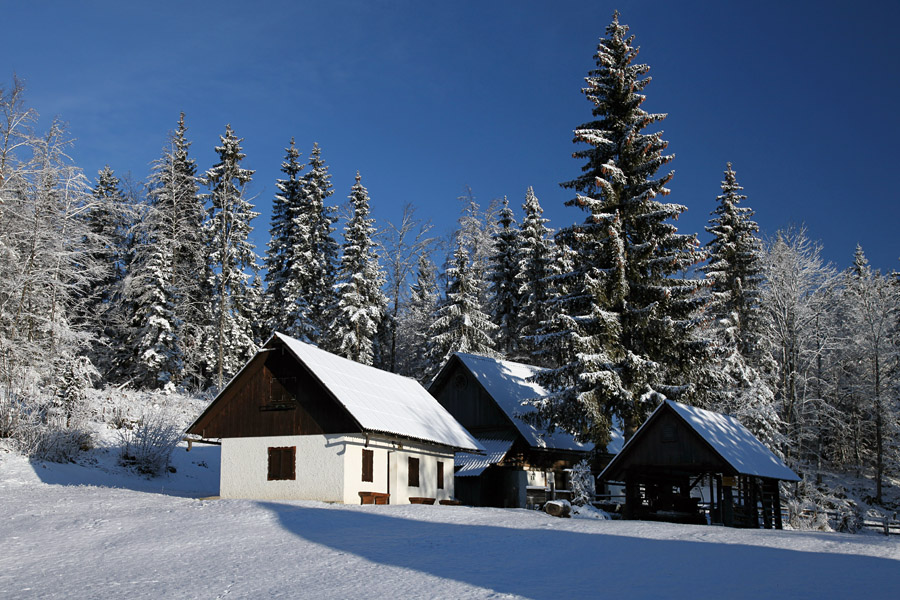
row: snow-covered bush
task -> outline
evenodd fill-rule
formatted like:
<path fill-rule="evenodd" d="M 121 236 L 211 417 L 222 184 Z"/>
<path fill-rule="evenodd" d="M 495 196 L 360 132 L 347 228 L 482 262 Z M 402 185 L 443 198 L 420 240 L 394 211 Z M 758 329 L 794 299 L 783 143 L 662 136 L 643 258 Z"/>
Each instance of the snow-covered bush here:
<path fill-rule="evenodd" d="M 802 530 L 837 531 L 852 533 L 858 532 L 862 524 L 862 516 L 856 502 L 846 496 L 844 489 L 839 486 L 831 490 L 823 485 L 819 486 L 808 483 L 804 480 L 798 484 L 796 495 L 788 491 L 786 494 L 789 518 L 788 522 L 791 528 Z"/>
<path fill-rule="evenodd" d="M 86 427 L 78 406 L 69 405 L 66 410 L 59 410 L 58 399 L 38 389 L 27 395 L 17 395 L 11 400 L 5 396 L 0 413 L 0 422 L 2 422 L 2 437 L 9 439 L 16 450 L 29 457 L 52 462 L 71 462 L 82 452 L 93 447 L 92 435 Z"/>
<path fill-rule="evenodd" d="M 572 468 L 569 488 L 572 493 L 572 497 L 571 501 L 573 505 L 580 506 L 588 505 L 594 500 L 595 494 L 595 481 L 591 471 L 590 466 L 587 460 L 583 459 Z"/>
<path fill-rule="evenodd" d="M 132 467 L 140 473 L 152 476 L 158 475 L 168 467 L 171 455 L 183 435 L 182 426 L 166 411 L 156 407 L 145 412 L 136 423 L 129 427 L 125 427 L 119 430 L 119 436 L 122 443 L 121 454 L 121 461 L 123 465 Z"/>

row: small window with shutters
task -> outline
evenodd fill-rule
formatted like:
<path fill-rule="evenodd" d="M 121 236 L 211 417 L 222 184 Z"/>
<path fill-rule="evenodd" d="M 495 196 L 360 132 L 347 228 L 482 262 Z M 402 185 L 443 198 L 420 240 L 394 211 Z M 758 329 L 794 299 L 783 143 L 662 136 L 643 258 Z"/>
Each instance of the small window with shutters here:
<path fill-rule="evenodd" d="M 437 489 L 444 489 L 444 463 L 441 461 L 437 461 Z"/>
<path fill-rule="evenodd" d="M 362 482 L 373 482 L 373 468 L 374 454 L 373 450 L 363 449 L 362 452 Z"/>
<path fill-rule="evenodd" d="M 295 480 L 296 447 L 268 447 L 268 475 L 267 479 L 270 481 L 277 480 Z"/>
<path fill-rule="evenodd" d="M 420 461 L 418 458 L 414 458 L 410 457 L 408 460 L 408 487 L 419 487 L 419 473 Z"/>

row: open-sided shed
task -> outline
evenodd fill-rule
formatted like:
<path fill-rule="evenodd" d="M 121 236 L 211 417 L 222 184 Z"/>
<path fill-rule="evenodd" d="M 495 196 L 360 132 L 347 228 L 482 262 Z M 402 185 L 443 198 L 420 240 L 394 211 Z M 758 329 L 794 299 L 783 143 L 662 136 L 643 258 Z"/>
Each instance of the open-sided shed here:
<path fill-rule="evenodd" d="M 789 468 L 734 417 L 689 406 L 665 399 L 600 475 L 606 482 L 624 482 L 626 493 L 625 518 L 705 522 L 697 507 L 702 500 L 708 502 L 710 521 L 728 526 L 782 528 L 779 481 L 799 481 L 799 477 Z"/>

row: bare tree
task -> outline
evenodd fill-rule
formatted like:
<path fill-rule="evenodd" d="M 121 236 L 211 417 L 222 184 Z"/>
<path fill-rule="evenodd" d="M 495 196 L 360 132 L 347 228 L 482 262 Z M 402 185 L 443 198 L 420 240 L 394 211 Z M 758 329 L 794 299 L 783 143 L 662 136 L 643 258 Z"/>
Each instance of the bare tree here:
<path fill-rule="evenodd" d="M 389 221 L 386 228 L 379 235 L 379 245 L 381 249 L 382 261 L 387 274 L 388 299 L 389 303 L 388 311 L 387 350 L 384 367 L 393 372 L 397 371 L 398 322 L 403 304 L 408 298 L 411 278 L 414 274 L 419 257 L 428 252 L 435 242 L 435 238 L 429 235 L 433 227 L 430 223 L 417 218 L 415 214 L 415 207 L 408 202 L 403 208 L 400 221 L 396 224 Z"/>
<path fill-rule="evenodd" d="M 813 383 L 818 360 L 833 342 L 833 331 L 823 326 L 828 317 L 828 311 L 831 304 L 829 292 L 836 283 L 836 274 L 831 265 L 823 263 L 820 255 L 821 247 L 807 238 L 804 228 L 779 231 L 768 245 L 764 261 L 765 284 L 760 298 L 763 315 L 763 332 L 770 345 L 777 368 L 775 387 L 776 401 L 787 430 L 789 447 L 784 450 L 789 457 L 795 449 L 801 458 L 811 455 L 811 443 L 816 437 L 815 424 L 817 417 L 824 413 L 824 402 Z"/>

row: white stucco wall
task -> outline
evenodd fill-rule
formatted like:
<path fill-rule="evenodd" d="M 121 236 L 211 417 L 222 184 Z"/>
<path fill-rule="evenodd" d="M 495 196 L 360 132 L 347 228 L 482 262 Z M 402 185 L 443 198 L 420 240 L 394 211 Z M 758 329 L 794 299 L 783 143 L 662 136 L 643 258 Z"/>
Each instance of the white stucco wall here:
<path fill-rule="evenodd" d="M 237 438 L 222 439 L 221 458 L 220 496 L 226 498 L 281 499 L 316 500 L 338 502 L 343 501 L 343 470 L 345 445 L 341 435 L 308 435 Z M 268 467 L 268 448 L 296 446 L 296 480 L 267 481 Z"/>
<path fill-rule="evenodd" d="M 409 504 L 409 497 L 429 497 L 437 500 L 454 498 L 454 454 L 442 447 L 370 436 L 369 440 L 360 435 L 307 435 L 222 439 L 220 496 L 226 498 L 281 499 L 314 500 L 360 504 L 359 491 L 390 492 L 390 504 Z M 296 447 L 295 480 L 268 481 L 268 447 Z M 373 450 L 373 482 L 362 482 L 362 449 Z M 408 487 L 408 457 L 418 458 L 420 462 L 419 487 Z M 444 462 L 444 489 L 437 489 L 437 461 Z"/>
<path fill-rule="evenodd" d="M 345 503 L 359 503 L 358 491 L 390 492 L 390 504 L 409 504 L 409 497 L 429 497 L 437 500 L 454 498 L 454 454 L 442 447 L 380 438 L 370 437 L 368 448 L 374 451 L 374 481 L 370 483 L 361 482 L 362 452 L 366 441 L 364 436 L 346 436 L 347 448 L 344 455 L 345 463 Z M 408 487 L 408 457 L 420 458 L 420 487 Z M 444 489 L 437 489 L 437 461 L 444 462 Z M 388 461 L 390 461 L 390 485 L 387 485 Z"/>

